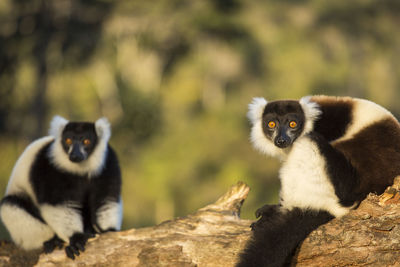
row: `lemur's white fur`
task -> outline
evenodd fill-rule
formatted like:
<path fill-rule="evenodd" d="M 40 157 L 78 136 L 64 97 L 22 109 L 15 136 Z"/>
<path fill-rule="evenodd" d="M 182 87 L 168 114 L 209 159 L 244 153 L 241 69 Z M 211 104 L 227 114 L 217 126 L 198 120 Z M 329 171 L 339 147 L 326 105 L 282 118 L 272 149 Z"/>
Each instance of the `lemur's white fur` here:
<path fill-rule="evenodd" d="M 257 122 L 261 121 L 262 117 L 265 107 L 268 103 L 267 100 L 261 97 L 255 97 L 257 98 L 253 98 L 253 100 L 249 105 L 248 107 L 249 111 L 248 110 L 247 116 L 251 123 L 254 124 Z"/>
<path fill-rule="evenodd" d="M 7 227 L 13 241 L 19 246 L 26 250 L 38 249 L 42 247 L 44 242 L 48 240 L 54 236 L 54 231 L 47 225 L 36 219 L 31 215 L 24 210 L 17 207 L 13 205 L 2 205 L 1 210 L 1 218 L 3 222 Z"/>
<path fill-rule="evenodd" d="M 7 227 L 13 241 L 21 247 L 27 250 L 39 248 L 43 246 L 43 242 L 50 239 L 54 235 L 54 231 L 47 225 L 42 223 L 24 210 L 12 205 L 1 205 L 1 218 L 3 222 Z M 6 191 L 6 195 L 16 195 L 27 194 L 36 205 L 37 201 L 31 185 L 29 181 L 29 173 L 36 156 L 40 150 L 54 140 L 53 136 L 48 136 L 39 139 L 30 144 L 24 151 L 19 158 L 16 163 L 11 174 L 9 182 Z"/>
<path fill-rule="evenodd" d="M 83 228 L 81 216 L 77 209 L 76 209 L 71 206 L 65 205 L 60 205 L 54 206 L 45 204 L 47 205 L 39 205 L 40 212 L 47 225 L 38 220 L 24 210 L 15 205 L 2 205 L 1 210 L 1 219 L 6 226 L 13 240 L 17 245 L 26 250 L 37 249 L 42 247 L 44 242 L 52 238 L 56 234 L 60 238 L 66 242 L 69 242 L 69 238 L 76 232 L 82 232 Z"/>
<path fill-rule="evenodd" d="M 357 98 L 353 98 L 353 105 L 352 117 L 353 115 L 352 123 L 348 127 L 346 131 L 345 135 L 334 141 L 336 142 L 334 143 L 350 139 L 357 133 L 363 129 L 377 122 L 382 121 L 385 119 L 394 118 L 391 112 L 379 105 L 371 101 Z"/>
<path fill-rule="evenodd" d="M 106 152 L 111 134 L 110 124 L 106 118 L 100 118 L 95 123 L 95 127 L 98 138 L 98 142 L 94 150 L 88 159 L 82 162 L 76 163 L 69 160 L 68 154 L 66 154 L 62 146 L 61 139 L 61 135 L 65 126 L 68 122 L 67 120 L 59 116 L 55 116 L 51 123 L 50 131 L 48 132 L 56 139 L 50 150 L 50 158 L 55 166 L 64 170 L 81 175 L 88 174 L 89 177 L 94 176 L 100 173 L 104 166 L 104 161 L 107 153 Z"/>
<path fill-rule="evenodd" d="M 31 197 L 34 202 L 36 202 L 36 198 L 29 181 L 29 173 L 36 156 L 40 150 L 54 140 L 54 137 L 48 136 L 39 139 L 30 144 L 24 151 L 18 159 L 12 171 L 7 187 L 6 191 L 6 195 L 13 194 L 17 194 L 21 192 L 25 192 Z"/>
<path fill-rule="evenodd" d="M 336 217 L 341 217 L 350 210 L 340 205 L 339 200 L 335 193 L 335 190 L 326 172 L 326 164 L 325 159 L 320 153 L 317 145 L 306 136 L 302 136 L 293 143 L 291 150 L 283 164 L 280 170 L 281 189 L 280 194 L 281 204 L 283 208 L 290 209 L 297 207 L 305 209 L 309 208 L 325 210 L 328 211 Z"/>
<path fill-rule="evenodd" d="M 55 206 L 46 204 L 40 206 L 41 215 L 48 225 L 53 229 L 57 236 L 66 242 L 69 242 L 69 238 L 75 233 L 79 232 L 83 232 L 83 224 L 81 215 L 76 208 L 80 208 L 80 206 L 72 203 L 67 203 Z"/>
<path fill-rule="evenodd" d="M 321 114 L 321 111 L 318 104 L 314 102 L 311 101 L 311 96 L 305 96 L 300 99 L 299 102 L 303 110 L 305 117 L 305 122 L 304 129 L 302 133 L 302 135 L 306 134 L 312 131 L 313 129 L 314 123 L 318 118 Z"/>
<path fill-rule="evenodd" d="M 61 137 L 61 135 L 65 127 L 68 123 L 68 120 L 58 115 L 57 115 L 55 116 L 54 116 L 50 124 L 49 135 L 49 136 L 53 136 L 55 138 Z"/>
<path fill-rule="evenodd" d="M 98 220 L 99 228 L 100 226 L 101 230 L 106 230 L 110 228 L 115 228 L 116 226 L 116 230 L 120 230 L 120 229 L 122 222 L 122 200 L 118 201 L 120 202 L 109 201 L 101 207 L 98 210 L 96 215 Z M 100 229 L 96 229 L 96 231 L 100 232 Z"/>

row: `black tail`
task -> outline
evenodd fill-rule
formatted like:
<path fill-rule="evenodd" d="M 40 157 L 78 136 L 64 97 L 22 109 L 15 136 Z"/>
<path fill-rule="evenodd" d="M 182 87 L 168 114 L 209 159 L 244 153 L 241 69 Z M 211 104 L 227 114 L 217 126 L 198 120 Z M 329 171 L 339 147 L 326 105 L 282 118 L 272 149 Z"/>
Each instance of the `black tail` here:
<path fill-rule="evenodd" d="M 319 226 L 329 221 L 334 218 L 331 214 L 325 211 L 302 210 L 298 208 L 289 211 L 279 212 L 271 215 L 266 218 L 263 216 L 253 229 L 253 234 L 246 247 L 240 256 L 239 262 L 235 267 L 260 267 L 264 266 L 273 267 L 278 267 L 290 265 L 291 259 L 298 245 L 315 229 Z"/>

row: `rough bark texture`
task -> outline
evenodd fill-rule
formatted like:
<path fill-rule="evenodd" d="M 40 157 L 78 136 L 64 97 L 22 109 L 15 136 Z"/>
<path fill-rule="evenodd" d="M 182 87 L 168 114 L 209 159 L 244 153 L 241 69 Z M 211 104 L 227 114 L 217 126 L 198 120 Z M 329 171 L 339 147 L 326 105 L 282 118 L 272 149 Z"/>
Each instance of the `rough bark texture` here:
<path fill-rule="evenodd" d="M 297 266 L 317 267 L 322 266 L 400 266 L 400 206 L 399 201 L 400 177 L 396 178 L 394 186 L 389 188 L 380 196 L 370 194 L 367 199 L 363 201 L 359 207 L 340 219 L 335 219 L 327 224 L 320 227 L 312 233 L 308 237 L 299 248 L 295 261 L 292 265 Z"/>
<path fill-rule="evenodd" d="M 58 250 L 50 254 L 40 254 L 40 251 L 24 252 L 16 248 L 12 244 L 4 242 L 0 244 L 0 266 L 160 266 L 221 266 L 226 267 L 234 265 L 240 252 L 250 235 L 250 220 L 243 220 L 239 218 L 240 208 L 249 191 L 249 187 L 241 182 L 234 186 L 223 196 L 214 203 L 199 210 L 195 214 L 165 222 L 157 226 L 103 234 L 89 241 L 85 251 L 74 261 L 65 256 L 64 250 Z M 400 196 L 396 190 L 392 188 L 390 192 L 380 197 L 372 194 L 361 204 L 359 208 L 343 218 L 334 220 L 314 231 L 304 242 L 299 249 L 294 259 L 293 265 L 300 266 L 400 266 L 400 204 L 396 204 Z"/>

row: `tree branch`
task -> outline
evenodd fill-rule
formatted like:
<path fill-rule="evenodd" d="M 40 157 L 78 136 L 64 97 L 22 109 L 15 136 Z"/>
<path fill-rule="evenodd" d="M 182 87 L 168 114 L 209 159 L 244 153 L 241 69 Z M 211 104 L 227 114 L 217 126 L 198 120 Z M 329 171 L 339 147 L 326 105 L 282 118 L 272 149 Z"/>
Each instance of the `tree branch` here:
<path fill-rule="evenodd" d="M 240 252 L 244 247 L 250 235 L 250 220 L 243 220 L 239 218 L 241 205 L 246 198 L 250 187 L 240 182 L 214 203 L 200 209 L 194 214 L 161 223 L 157 226 L 103 234 L 89 241 L 85 252 L 73 261 L 65 256 L 64 250 L 58 250 L 50 254 L 40 254 L 40 251 L 28 252 L 23 252 L 10 243 L 2 243 L 0 247 L 0 264 L 7 266 L 31 266 L 35 264 L 39 266 L 93 266 L 172 266 L 176 267 L 185 266 L 234 266 Z M 317 229 L 303 242 L 293 260 L 293 266 L 394 266 L 400 262 L 400 205 L 396 203 L 400 197 L 398 190 L 400 179 L 397 179 L 398 184 L 392 188 L 392 193 L 387 193 L 380 197 L 371 194 L 361 205 L 358 209 L 339 219 L 335 219 Z"/>

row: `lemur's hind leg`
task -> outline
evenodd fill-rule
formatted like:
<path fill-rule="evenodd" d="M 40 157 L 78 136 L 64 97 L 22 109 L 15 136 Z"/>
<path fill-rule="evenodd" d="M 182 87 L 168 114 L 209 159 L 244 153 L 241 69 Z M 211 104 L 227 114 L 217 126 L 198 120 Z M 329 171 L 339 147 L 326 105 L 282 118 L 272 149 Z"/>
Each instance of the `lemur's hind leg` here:
<path fill-rule="evenodd" d="M 41 216 L 38 208 L 34 204 L 28 196 L 22 195 L 9 195 L 2 200 L 0 208 L 0 215 L 3 222 L 9 232 L 12 239 L 19 246 L 26 250 L 38 249 L 43 247 L 44 242 L 48 241 L 54 237 L 55 233 L 46 223 Z"/>
<path fill-rule="evenodd" d="M 329 221 L 335 217 L 325 211 L 305 210 L 295 208 L 291 210 L 282 210 L 267 217 L 263 217 L 259 223 L 252 231 L 252 236 L 241 255 L 236 267 L 258 267 L 262 266 L 275 267 L 289 266 L 293 254 L 300 243 L 315 229 L 319 226 Z"/>

